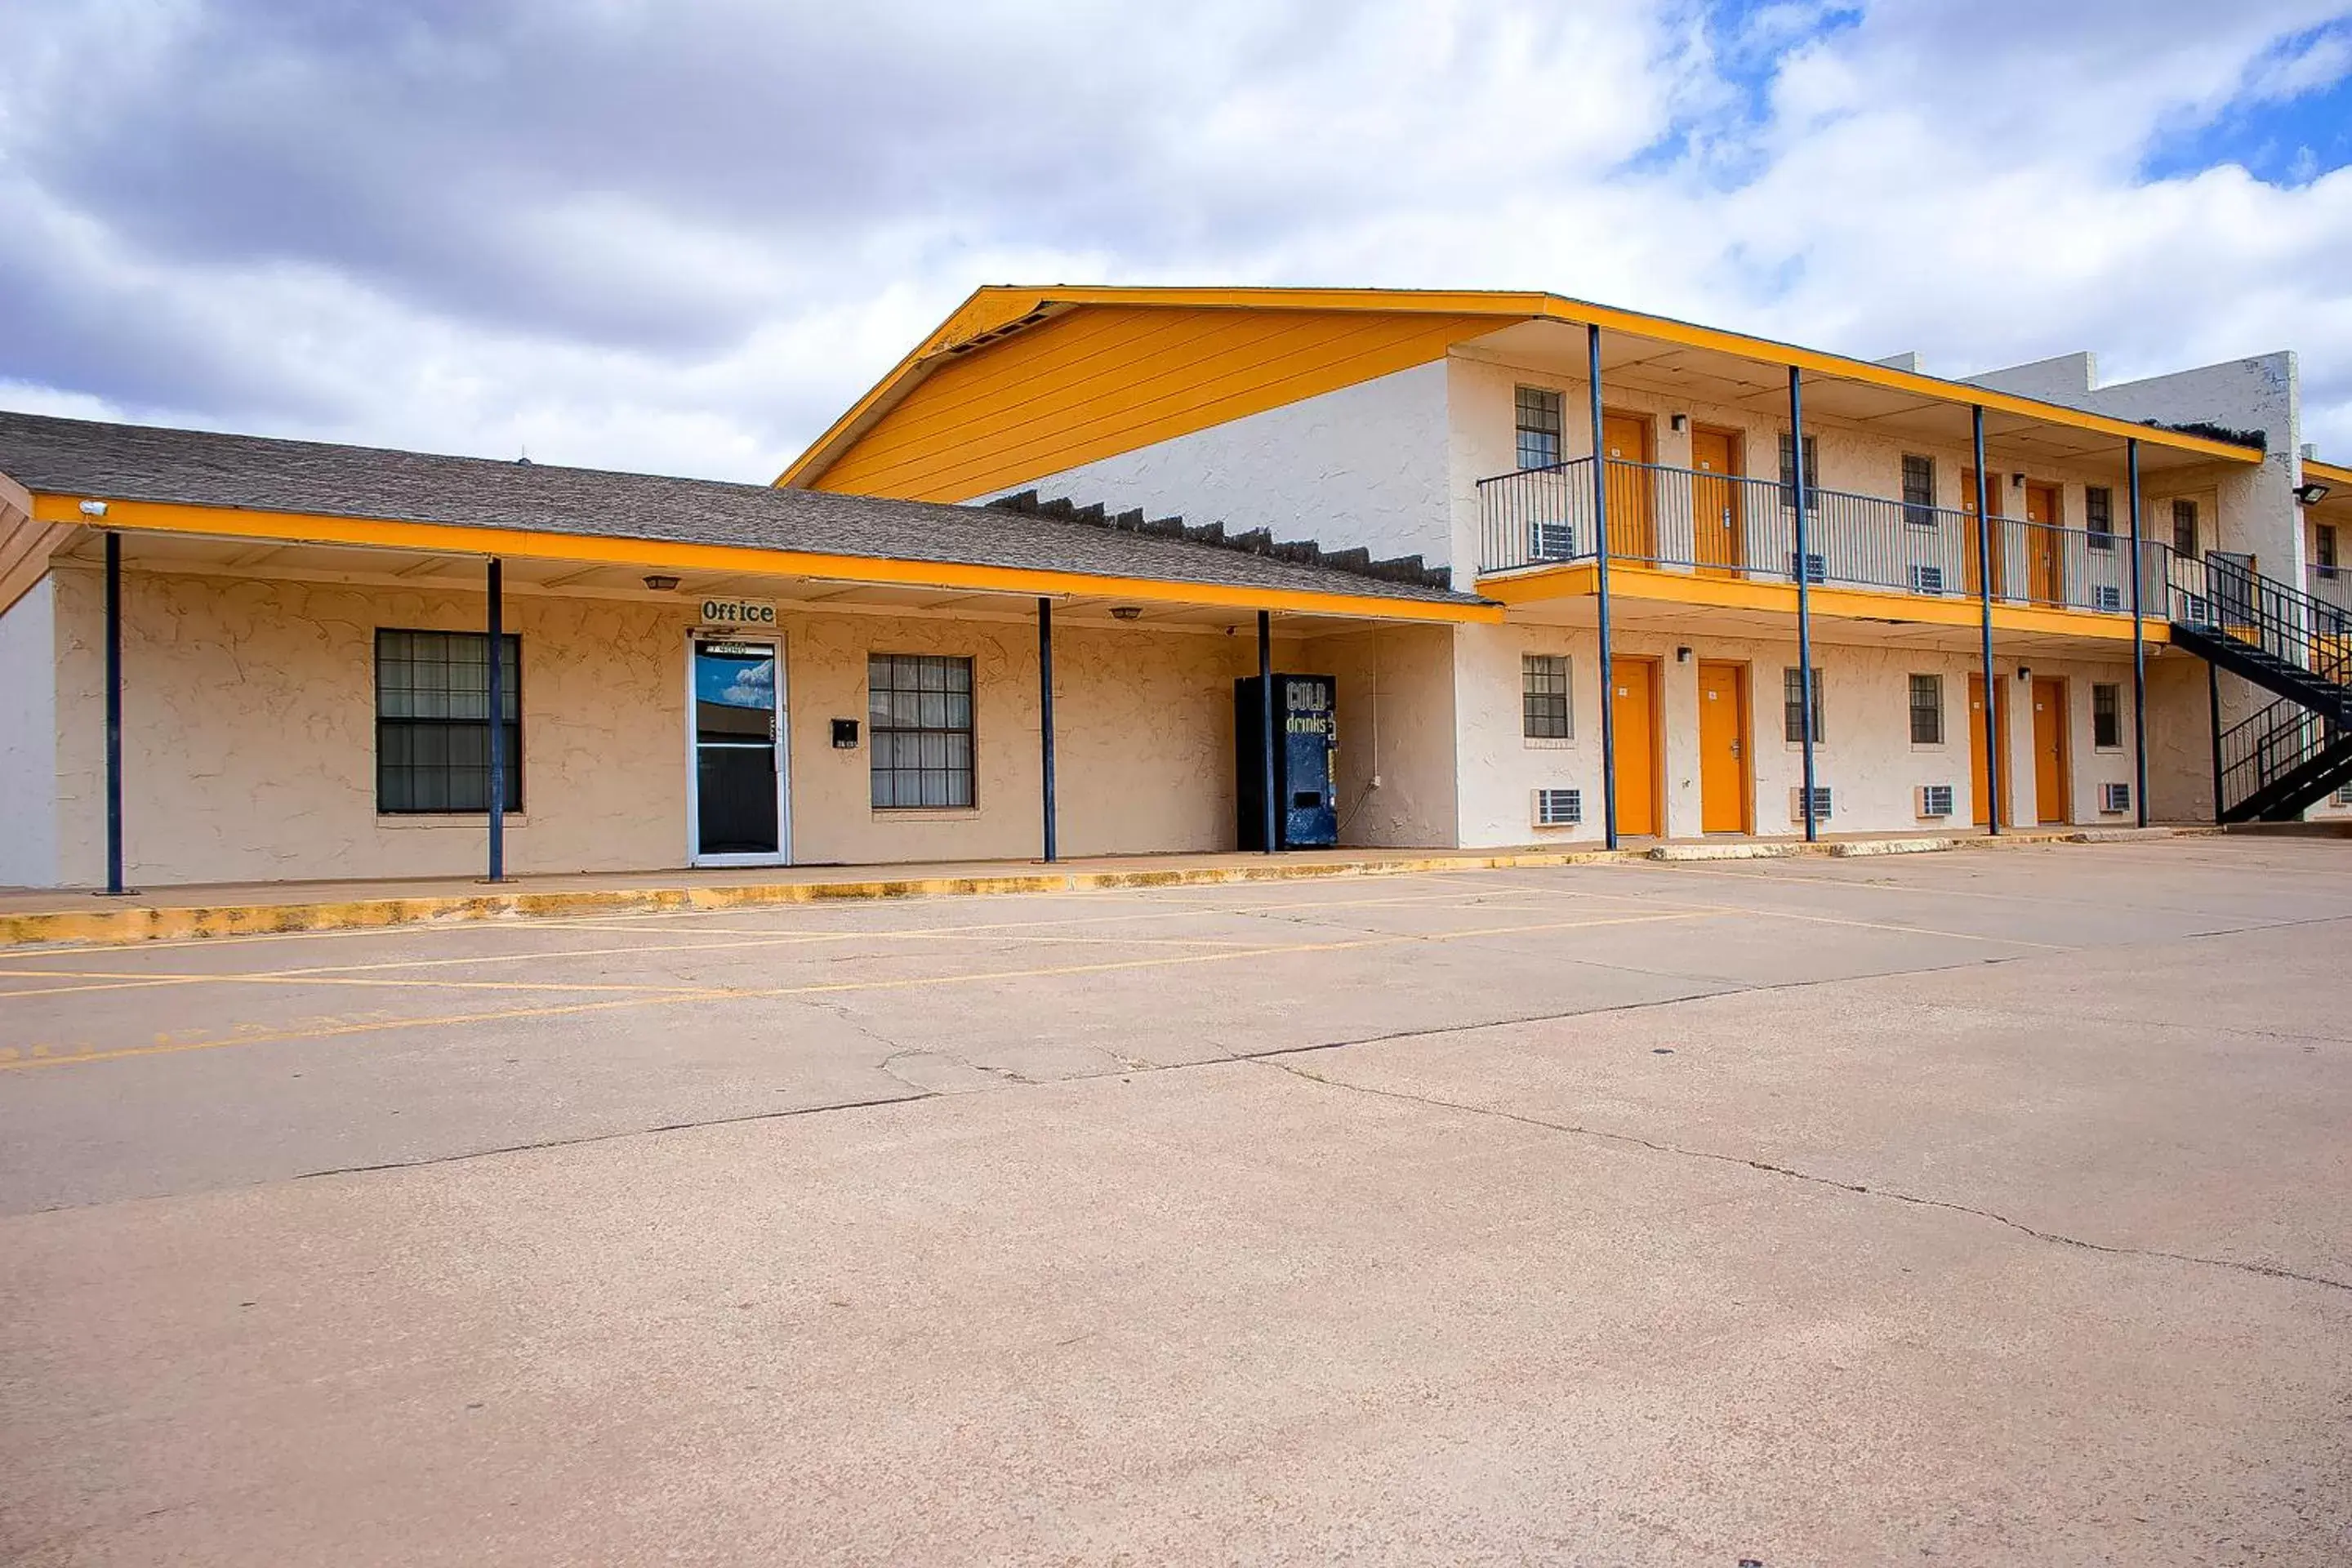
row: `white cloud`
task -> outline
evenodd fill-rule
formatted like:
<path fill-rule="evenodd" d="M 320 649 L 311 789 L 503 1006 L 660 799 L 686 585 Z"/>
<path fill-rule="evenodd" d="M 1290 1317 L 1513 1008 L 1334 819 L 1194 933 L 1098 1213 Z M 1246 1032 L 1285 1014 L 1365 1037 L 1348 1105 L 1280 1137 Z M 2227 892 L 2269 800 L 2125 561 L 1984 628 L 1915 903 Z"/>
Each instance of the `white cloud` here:
<path fill-rule="evenodd" d="M 360 7 L 110 0 L 11 12 L 0 34 L 18 77 L 0 103 L 0 393 L 7 402 L 353 440 L 765 479 L 978 282 L 1162 280 L 1543 287 L 1875 356 L 1914 346 L 1956 374 L 2090 346 L 2118 376 L 2292 346 L 2303 351 L 2309 436 L 2352 453 L 2352 319 L 2340 258 L 2352 252 L 2352 172 L 2282 189 L 2226 167 L 2149 182 L 2139 170 L 2158 137 L 2328 85 L 2352 68 L 2338 4 L 1999 0 L 1752 8 L 1727 24 L 1692 3 L 1387 0 L 1274 8 L 1243 0 L 1156 7 L 1030 0 L 808 7 L 426 0 Z"/>

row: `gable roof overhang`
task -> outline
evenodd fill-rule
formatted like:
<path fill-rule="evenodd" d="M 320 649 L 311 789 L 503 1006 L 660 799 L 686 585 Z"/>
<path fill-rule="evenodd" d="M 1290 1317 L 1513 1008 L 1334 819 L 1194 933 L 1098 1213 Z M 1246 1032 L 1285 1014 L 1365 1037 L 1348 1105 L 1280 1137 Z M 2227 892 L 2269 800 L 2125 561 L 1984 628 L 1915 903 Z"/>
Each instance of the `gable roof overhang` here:
<path fill-rule="evenodd" d="M 2144 468 L 2251 463 L 2263 457 L 2258 446 L 2130 421 L 1772 340 L 1541 292 L 1275 288 L 985 287 L 981 289 L 840 416 L 774 482 L 784 488 L 825 488 L 826 476 L 867 435 L 936 373 L 1071 313 L 1091 310 L 1213 310 L 1415 320 L 1428 326 L 1406 352 L 1427 361 L 1458 352 L 1469 356 L 1559 361 L 1582 377 L 1582 328 L 1599 326 L 1604 333 L 1603 375 L 1699 399 L 1761 407 L 1785 396 L 1788 370 L 1804 372 L 1810 411 L 1928 439 L 1966 439 L 1972 407 L 1986 410 L 1988 439 L 2009 457 L 2119 459 L 2126 441 L 2140 442 Z M 1232 416 L 1224 409 L 1203 404 L 1201 426 Z M 1391 358 L 1363 362 L 1372 374 L 1395 366 Z M 1297 391 L 1301 397 L 1328 388 L 1311 382 Z"/>

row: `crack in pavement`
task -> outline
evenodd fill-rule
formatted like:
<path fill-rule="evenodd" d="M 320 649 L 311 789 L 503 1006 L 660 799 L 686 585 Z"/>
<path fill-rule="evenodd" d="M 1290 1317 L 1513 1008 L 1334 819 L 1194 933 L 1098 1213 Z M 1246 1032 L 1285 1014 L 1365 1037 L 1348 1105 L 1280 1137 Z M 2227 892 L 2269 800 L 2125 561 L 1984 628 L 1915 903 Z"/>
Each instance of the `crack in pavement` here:
<path fill-rule="evenodd" d="M 1511 1110 L 1352 1082 L 1321 1074 L 1270 1054 L 1240 1058 L 1329 1089 L 1516 1123 L 1557 1133 L 1636 1147 L 1659 1153 L 1735 1165 L 1852 1194 L 1881 1198 L 1915 1206 L 1939 1209 L 1985 1219 L 2043 1242 L 2105 1255 L 2140 1258 L 2210 1267 L 2352 1292 L 2352 1282 L 2273 1266 L 2159 1249 L 2102 1243 L 2032 1226 L 1992 1210 L 1885 1187 L 1848 1182 L 1747 1156 L 1668 1143 L 1631 1133 L 1559 1121 Z"/>

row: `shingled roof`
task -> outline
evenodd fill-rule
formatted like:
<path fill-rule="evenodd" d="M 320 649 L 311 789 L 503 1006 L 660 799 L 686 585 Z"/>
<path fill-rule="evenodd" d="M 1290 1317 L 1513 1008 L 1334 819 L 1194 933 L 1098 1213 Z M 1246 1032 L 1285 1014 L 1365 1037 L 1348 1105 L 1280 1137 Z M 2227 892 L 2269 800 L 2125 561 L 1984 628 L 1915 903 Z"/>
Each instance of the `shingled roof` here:
<path fill-rule="evenodd" d="M 744 484 L 0 412 L 0 471 L 34 491 L 119 500 L 220 506 L 345 518 L 449 524 L 674 543 L 709 544 L 940 563 L 1073 573 L 1161 582 L 1464 605 L 1481 601 L 1438 586 L 1158 534 L 1120 531 L 1068 519 Z"/>

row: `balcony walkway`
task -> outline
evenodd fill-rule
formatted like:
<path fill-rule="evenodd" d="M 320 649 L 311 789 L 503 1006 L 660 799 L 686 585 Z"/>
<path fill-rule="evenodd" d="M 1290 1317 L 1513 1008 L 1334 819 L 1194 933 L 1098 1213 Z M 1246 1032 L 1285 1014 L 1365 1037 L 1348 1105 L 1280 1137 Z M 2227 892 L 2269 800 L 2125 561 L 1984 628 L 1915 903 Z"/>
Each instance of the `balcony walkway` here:
<path fill-rule="evenodd" d="M 1825 834 L 1812 846 L 1794 836 L 1750 838 L 1714 835 L 1701 840 L 1629 840 L 1614 853 L 1591 841 L 1487 849 L 1347 849 L 1288 852 L 1274 857 L 1241 852 L 1130 856 L 1063 860 L 1052 866 L 1022 860 L 847 867 L 784 867 L 515 877 L 496 886 L 467 878 L 159 886 L 112 899 L 82 889 L 0 889 L 0 948 L 54 942 L 118 943 L 223 938 L 290 931 L 356 931 L 414 925 L 521 918 L 555 920 L 689 912 L 836 900 L 1078 891 L 1533 868 L 1642 858 L 1678 859 L 1814 853 L 1827 855 L 2167 837 L 2211 829 L 2053 825 L 1989 836 L 1974 826 L 1897 834 Z"/>

